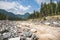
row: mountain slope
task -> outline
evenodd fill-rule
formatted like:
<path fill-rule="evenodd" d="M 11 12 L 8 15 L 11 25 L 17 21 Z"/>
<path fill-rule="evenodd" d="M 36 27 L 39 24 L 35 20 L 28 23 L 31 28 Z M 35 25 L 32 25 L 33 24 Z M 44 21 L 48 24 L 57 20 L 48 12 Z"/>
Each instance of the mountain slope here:
<path fill-rule="evenodd" d="M 24 19 L 29 19 L 27 18 L 31 15 L 28 13 L 23 14 L 25 15 L 19 15 L 21 14 L 15 15 L 19 18 Z"/>
<path fill-rule="evenodd" d="M 24 19 L 28 19 L 28 18 L 30 14 L 28 13 L 26 13 L 23 15 L 18 14 L 16 15 L 11 12 L 7 12 L 6 10 L 0 9 L 0 15 L 1 13 L 0 18 L 1 19 L 5 19 L 14 20 L 19 20 Z M 5 18 L 3 18 L 3 17 L 4 17 Z"/>

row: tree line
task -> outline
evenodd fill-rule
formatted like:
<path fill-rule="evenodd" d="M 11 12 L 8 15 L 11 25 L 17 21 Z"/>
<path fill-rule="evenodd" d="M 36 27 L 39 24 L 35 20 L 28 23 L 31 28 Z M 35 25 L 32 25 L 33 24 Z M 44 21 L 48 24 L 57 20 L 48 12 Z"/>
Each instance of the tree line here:
<path fill-rule="evenodd" d="M 29 18 L 34 18 L 32 19 L 36 18 L 40 18 L 48 16 L 59 15 L 60 15 L 60 1 L 55 3 L 51 0 L 49 1 L 51 2 L 47 3 L 45 2 L 44 4 L 42 1 L 41 6 L 41 7 L 39 11 L 35 11 L 34 9 L 34 11 L 30 16 Z"/>

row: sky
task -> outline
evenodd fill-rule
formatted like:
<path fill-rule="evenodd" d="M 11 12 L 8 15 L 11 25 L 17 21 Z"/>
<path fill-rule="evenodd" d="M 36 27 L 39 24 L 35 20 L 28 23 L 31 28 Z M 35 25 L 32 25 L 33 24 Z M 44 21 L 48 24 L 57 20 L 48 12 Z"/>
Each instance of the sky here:
<path fill-rule="evenodd" d="M 11 12 L 15 14 L 21 14 L 22 15 L 26 13 L 26 12 L 30 12 L 30 13 L 34 11 L 34 10 L 38 11 L 40 8 L 41 2 L 45 3 L 43 2 L 49 3 L 51 1 L 49 0 L 0 0 L 0 9 L 3 9 L 9 12 Z M 56 4 L 56 1 L 60 1 L 58 0 L 53 0 Z"/>

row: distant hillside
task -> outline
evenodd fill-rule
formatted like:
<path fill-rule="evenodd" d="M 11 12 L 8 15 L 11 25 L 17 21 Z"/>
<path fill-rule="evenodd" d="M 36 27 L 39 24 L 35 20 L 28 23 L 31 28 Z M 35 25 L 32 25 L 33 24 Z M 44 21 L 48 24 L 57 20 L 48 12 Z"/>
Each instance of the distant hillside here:
<path fill-rule="evenodd" d="M 17 19 L 16 15 L 10 12 L 5 11 L 7 10 L 0 9 L 0 15 L 1 13 L 0 19 L 7 19 L 12 20 Z M 2 18 L 3 16 L 4 18 Z M 5 16 L 6 17 L 4 17 L 4 16 Z"/>
<path fill-rule="evenodd" d="M 16 15 L 11 12 L 7 12 L 6 10 L 0 9 L 0 20 L 6 20 L 7 19 L 12 20 L 16 20 L 27 19 L 28 18 L 30 14 L 28 13 L 26 13 L 23 15 L 18 14 Z"/>
<path fill-rule="evenodd" d="M 29 13 L 25 13 L 24 15 L 18 15 L 20 14 L 16 15 L 18 18 L 24 19 L 28 19 L 30 15 Z"/>

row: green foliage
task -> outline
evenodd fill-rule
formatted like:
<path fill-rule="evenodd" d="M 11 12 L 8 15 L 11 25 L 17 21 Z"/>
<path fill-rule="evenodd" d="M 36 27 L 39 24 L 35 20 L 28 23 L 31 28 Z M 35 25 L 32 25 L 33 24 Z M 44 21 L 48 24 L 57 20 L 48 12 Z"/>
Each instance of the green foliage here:
<path fill-rule="evenodd" d="M 34 12 L 28 17 L 31 19 L 39 18 L 40 14 L 39 16 L 39 12 L 34 10 Z"/>
<path fill-rule="evenodd" d="M 6 18 L 6 16 L 4 14 L 0 13 L 0 20 L 5 20 Z"/>
<path fill-rule="evenodd" d="M 29 18 L 34 18 L 32 19 L 36 18 L 40 18 L 48 16 L 59 15 L 60 15 L 60 2 L 55 3 L 53 2 L 52 1 L 52 0 L 49 1 L 51 2 L 47 4 L 45 3 L 41 3 L 41 5 L 40 12 L 34 10 L 33 14 L 31 14 Z"/>

